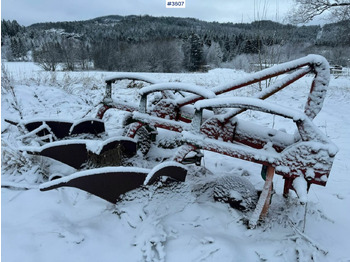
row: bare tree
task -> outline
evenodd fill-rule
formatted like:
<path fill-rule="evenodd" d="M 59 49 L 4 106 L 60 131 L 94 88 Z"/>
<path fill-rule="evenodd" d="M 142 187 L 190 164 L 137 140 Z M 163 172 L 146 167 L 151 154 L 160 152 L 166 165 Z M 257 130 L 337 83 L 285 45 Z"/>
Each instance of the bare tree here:
<path fill-rule="evenodd" d="M 41 48 L 33 51 L 33 59 L 35 63 L 36 63 L 45 70 L 48 71 L 55 71 L 59 63 L 62 56 L 62 49 L 59 43 L 57 42 L 47 42 L 42 45 Z"/>
<path fill-rule="evenodd" d="M 291 13 L 288 17 L 288 20 L 294 23 L 306 23 L 312 20 L 317 16 L 321 15 L 327 12 L 330 12 L 332 18 L 336 20 L 336 21 L 340 21 L 350 19 L 350 0 L 293 0 L 296 4 Z"/>

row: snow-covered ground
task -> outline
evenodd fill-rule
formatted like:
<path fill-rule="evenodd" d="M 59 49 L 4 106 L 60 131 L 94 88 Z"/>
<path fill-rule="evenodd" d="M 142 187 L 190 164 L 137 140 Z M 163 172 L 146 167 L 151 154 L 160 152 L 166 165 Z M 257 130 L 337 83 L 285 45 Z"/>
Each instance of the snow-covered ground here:
<path fill-rule="evenodd" d="M 332 77 L 323 108 L 313 122 L 339 147 L 326 188 L 314 184 L 309 191 L 307 204 L 301 206 L 293 193 L 289 199 L 282 198 L 283 179 L 276 175 L 274 179 L 275 192 L 266 221 L 255 229 L 247 229 L 244 218 L 248 215 L 233 209 L 226 204 L 213 201 L 205 187 L 200 185 L 200 177 L 205 171 L 197 170 L 198 180 L 166 186 L 156 185 L 146 190 L 139 189 L 125 196 L 123 200 L 115 205 L 72 187 L 40 193 L 38 186 L 53 174 L 69 175 L 77 170 L 49 159 L 31 156 L 20 152 L 21 146 L 36 143 L 29 139 L 18 139 L 23 133 L 16 127 L 4 122 L 4 118 L 13 120 L 43 118 L 76 120 L 96 114 L 97 106 L 104 96 L 104 79 L 114 75 L 110 72 L 45 72 L 31 63 L 3 63 L 2 73 L 1 122 L 2 140 L 1 207 L 2 261 L 203 261 L 350 261 L 350 171 L 350 121 L 348 115 L 350 111 L 350 77 Z M 257 190 L 263 186 L 258 165 L 205 151 L 202 165 L 217 177 L 224 175 L 240 175 L 249 180 Z M 226 69 L 215 69 L 207 73 L 189 74 L 142 74 L 158 80 L 191 83 L 200 86 L 214 87 L 242 77 L 247 73 Z M 302 110 L 313 78 L 307 76 L 272 97 L 267 101 Z M 247 111 L 240 117 L 269 127 L 291 129 L 286 120 Z M 124 113 L 111 109 L 105 116 L 108 136 L 122 135 L 121 122 Z M 128 81 L 122 81 L 114 88 L 113 97 L 129 101 L 139 100 L 137 88 L 127 88 Z M 257 85 L 235 94 L 250 96 Z M 143 160 L 136 163 L 139 167 L 151 168 L 153 164 Z M 8 84 L 3 76 L 11 80 Z"/>

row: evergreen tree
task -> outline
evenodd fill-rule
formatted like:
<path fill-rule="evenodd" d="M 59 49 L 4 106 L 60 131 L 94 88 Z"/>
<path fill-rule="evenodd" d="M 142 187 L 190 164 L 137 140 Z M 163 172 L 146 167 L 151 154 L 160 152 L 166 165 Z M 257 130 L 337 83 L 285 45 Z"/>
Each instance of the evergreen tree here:
<path fill-rule="evenodd" d="M 12 37 L 14 38 L 11 38 L 11 49 L 13 57 L 13 59 L 17 60 L 26 55 L 26 48 L 21 38 L 16 37 Z"/>
<path fill-rule="evenodd" d="M 189 38 L 190 48 L 189 57 L 189 61 L 188 70 L 193 72 L 202 70 L 203 68 L 204 63 L 203 54 L 203 45 L 198 34 L 192 33 Z"/>

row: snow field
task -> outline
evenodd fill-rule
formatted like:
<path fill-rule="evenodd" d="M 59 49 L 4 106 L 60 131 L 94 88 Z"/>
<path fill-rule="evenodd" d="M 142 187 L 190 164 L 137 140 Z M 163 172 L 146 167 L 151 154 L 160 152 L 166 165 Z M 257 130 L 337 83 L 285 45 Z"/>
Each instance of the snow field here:
<path fill-rule="evenodd" d="M 194 177 L 186 182 L 167 185 L 160 183 L 145 189 L 138 189 L 127 194 L 123 200 L 114 205 L 74 188 L 65 188 L 41 193 L 38 189 L 20 190 L 3 186 L 1 192 L 2 216 L 2 261 L 203 261 L 350 261 L 349 240 L 350 228 L 349 219 L 350 197 L 349 161 L 350 157 L 350 121 L 348 115 L 350 111 L 350 79 L 344 77 L 332 78 L 323 108 L 313 122 L 340 148 L 326 187 L 312 185 L 305 205 L 300 205 L 294 194 L 287 200 L 282 197 L 283 179 L 275 175 L 274 182 L 275 192 L 266 222 L 254 230 L 248 230 L 243 222 L 245 215 L 225 204 L 213 201 L 203 183 L 210 181 L 216 176 L 233 175 L 245 176 L 259 190 L 263 185 L 259 165 L 205 151 L 202 165 L 213 173 L 205 175 L 199 170 Z M 24 186 L 38 186 L 54 173 L 68 175 L 77 171 L 52 160 L 29 156 L 17 150 L 24 144 L 17 137 L 22 134 L 17 128 L 3 121 L 5 117 L 15 120 L 20 119 L 20 111 L 24 120 L 35 118 L 57 118 L 75 121 L 85 116 L 94 116 L 97 110 L 96 106 L 104 97 L 104 79 L 114 75 L 109 72 L 44 72 L 32 63 L 5 63 L 5 67 L 11 78 L 15 96 L 10 92 L 2 92 L 1 102 L 2 118 L 2 185 L 12 183 Z M 215 69 L 207 73 L 189 74 L 141 74 L 159 81 L 167 81 L 188 83 L 200 86 L 219 86 L 247 75 L 243 72 L 226 69 Z M 266 101 L 295 109 L 302 110 L 308 95 L 312 78 L 305 77 Z M 241 113 L 243 119 L 278 129 L 284 129 L 293 135 L 295 126 L 290 120 L 252 111 Z M 110 109 L 105 117 L 108 136 L 121 135 L 122 116 L 126 113 Z M 129 81 L 120 81 L 113 87 L 113 97 L 136 102 L 139 98 L 138 89 L 126 87 Z M 230 93 L 239 96 L 251 96 L 258 86 Z M 137 158 L 134 164 L 142 168 L 152 168 L 152 162 Z M 35 141 L 23 141 L 34 146 L 38 146 Z M 151 149 L 149 155 L 156 154 L 155 149 Z"/>

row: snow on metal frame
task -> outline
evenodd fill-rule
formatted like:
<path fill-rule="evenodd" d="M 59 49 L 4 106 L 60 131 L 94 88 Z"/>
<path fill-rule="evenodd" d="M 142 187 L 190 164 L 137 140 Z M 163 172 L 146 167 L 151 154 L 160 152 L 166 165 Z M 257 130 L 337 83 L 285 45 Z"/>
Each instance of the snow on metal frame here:
<path fill-rule="evenodd" d="M 314 73 L 315 77 L 313 81 L 307 103 L 305 107 L 305 112 L 308 117 L 312 119 L 316 116 L 321 109 L 323 104 L 330 78 L 330 73 L 328 61 L 324 57 L 317 55 L 308 55 L 308 56 L 268 68 L 227 84 L 215 87 L 210 90 L 214 91 L 218 95 L 227 92 L 273 77 L 287 73 L 296 69 L 307 66 L 310 68 L 304 69 L 307 71 L 297 71 L 301 76 L 309 71 Z M 200 99 L 198 96 L 192 95 L 182 99 L 176 102 L 181 106 L 195 102 Z M 290 76 L 285 79 L 290 80 Z"/>
<path fill-rule="evenodd" d="M 72 122 L 72 127 L 73 127 L 81 123 L 87 121 L 89 121 L 94 122 L 92 121 L 98 122 L 102 122 L 103 124 L 103 120 L 93 117 L 84 117 L 86 118 L 82 118 Z"/>
<path fill-rule="evenodd" d="M 54 122 L 58 122 L 71 123 L 73 124 L 75 122 L 66 119 L 51 117 L 53 118 L 43 117 L 36 117 L 38 118 L 33 118 L 22 120 L 21 120 L 17 123 L 20 125 L 25 125 L 29 123 L 36 122 L 49 122 L 47 121 Z M 79 119 L 78 121 L 80 122 L 86 120 L 84 119 Z M 94 118 L 94 119 L 99 120 L 99 119 Z"/>
<path fill-rule="evenodd" d="M 154 116 L 145 113 L 141 113 L 136 111 L 132 113 L 133 119 L 137 120 L 144 123 L 159 126 L 167 126 L 169 130 L 177 130 L 180 132 L 183 130 L 187 130 L 191 128 L 189 124 L 182 122 L 170 120 Z"/>
<path fill-rule="evenodd" d="M 56 141 L 46 144 L 42 146 L 29 146 L 21 147 L 20 150 L 30 152 L 41 152 L 46 149 L 49 148 L 74 144 L 83 144 L 85 145 L 87 150 L 91 152 L 99 155 L 104 146 L 112 142 L 117 141 L 122 141 L 128 140 L 128 141 L 136 143 L 136 140 L 132 138 L 124 136 L 115 136 L 117 137 L 113 137 L 106 140 L 97 140 L 77 139 L 73 139 Z"/>
<path fill-rule="evenodd" d="M 154 167 L 148 174 L 145 179 L 144 184 L 144 185 L 148 185 L 148 184 L 156 172 L 157 172 L 163 168 L 170 166 L 180 167 L 184 169 L 186 169 L 186 168 L 183 164 L 173 161 L 166 161 L 168 162 L 164 162 Z"/>
<path fill-rule="evenodd" d="M 135 73 L 130 73 L 124 72 L 126 73 L 120 73 L 116 74 L 111 77 L 105 79 L 105 82 L 114 82 L 118 80 L 122 80 L 126 79 L 139 81 L 143 81 L 148 83 L 153 84 L 159 83 L 159 81 L 157 80 L 141 74 Z"/>
<path fill-rule="evenodd" d="M 49 148 L 57 146 L 63 146 L 73 144 L 82 144 L 86 145 L 86 141 L 88 140 L 80 139 L 71 139 L 67 140 L 64 140 L 56 141 L 49 143 L 46 144 L 42 146 L 26 146 L 18 148 L 22 151 L 33 152 L 41 152 L 46 149 Z M 100 139 L 99 141 L 101 141 Z"/>
<path fill-rule="evenodd" d="M 17 123 L 20 125 L 24 125 L 35 122 L 43 122 L 41 123 L 50 122 L 55 122 L 68 123 L 72 124 L 71 130 L 74 126 L 86 121 L 104 122 L 101 119 L 93 117 L 87 117 L 75 120 L 70 120 L 59 118 L 51 117 L 53 118 L 45 117 L 38 117 L 36 118 L 32 118 L 24 120 L 21 120 Z"/>
<path fill-rule="evenodd" d="M 215 107 L 224 108 L 230 107 L 245 108 L 252 109 L 265 112 L 274 114 L 293 119 L 294 121 L 303 120 L 305 119 L 305 115 L 299 111 L 288 108 L 267 102 L 259 99 L 247 97 L 228 97 L 224 98 L 216 98 L 198 101 L 193 106 L 198 110 L 205 108 Z"/>
<path fill-rule="evenodd" d="M 212 89 L 215 93 L 221 93 L 225 92 L 233 86 L 237 86 L 242 84 L 256 80 L 260 81 L 263 79 L 273 77 L 273 76 L 283 74 L 301 67 L 310 65 L 315 67 L 315 71 L 316 76 L 315 78 L 319 80 L 324 79 L 329 81 L 329 77 L 330 73 L 329 71 L 323 69 L 325 68 L 329 68 L 329 64 L 325 58 L 319 55 L 308 55 L 308 56 L 298 59 L 284 63 L 276 65 L 270 68 L 265 69 L 261 71 L 254 73 L 243 78 L 221 86 L 216 87 Z"/>
<path fill-rule="evenodd" d="M 222 108 L 227 107 L 232 107 L 247 108 L 273 114 L 279 115 L 283 117 L 289 118 L 296 122 L 298 121 L 302 121 L 302 127 L 298 129 L 303 140 L 307 141 L 311 141 L 320 142 L 320 145 L 327 145 L 327 150 L 331 156 L 337 153 L 338 149 L 334 143 L 322 133 L 314 123 L 303 113 L 299 111 L 274 104 L 261 100 L 255 98 L 241 97 L 228 97 L 226 98 L 217 98 L 205 100 L 197 101 L 193 106 L 198 110 L 210 107 L 218 107 Z M 257 128 L 252 128 L 247 128 L 247 130 L 258 129 Z M 262 137 L 265 135 L 261 134 L 260 136 Z"/>
<path fill-rule="evenodd" d="M 135 172 L 140 173 L 144 173 L 146 176 L 150 171 L 150 169 L 134 167 L 124 167 L 118 166 L 120 167 L 106 167 L 87 170 L 81 171 L 65 177 L 53 180 L 54 181 L 47 182 L 39 186 L 40 190 L 51 187 L 58 184 L 62 183 L 66 183 L 73 179 L 86 176 L 92 176 L 105 173 L 111 173 L 112 176 L 114 172 L 115 173 L 120 173 L 122 172 L 127 173 L 131 173 Z"/>
<path fill-rule="evenodd" d="M 229 143 L 206 137 L 186 131 L 182 131 L 182 135 L 185 142 L 199 146 L 206 149 L 212 149 L 209 151 L 217 152 L 223 154 L 230 155 L 230 156 L 234 155 L 241 156 L 238 158 L 245 160 L 251 161 L 253 159 L 258 162 L 266 162 L 271 164 L 277 162 L 281 162 L 281 156 L 278 152 L 267 151 L 264 149 L 257 149 L 245 146 L 240 144 L 234 143 Z"/>
<path fill-rule="evenodd" d="M 265 99 L 279 91 L 290 84 L 294 82 L 298 79 L 302 77 L 311 71 L 310 67 L 306 67 L 299 69 L 296 71 L 277 81 L 268 87 L 257 93 L 252 96 L 252 97 L 260 99 Z M 245 110 L 243 109 L 237 109 L 237 108 L 231 110 L 225 114 L 224 119 L 229 119 L 243 112 Z"/>
<path fill-rule="evenodd" d="M 322 107 L 329 81 L 330 76 L 329 65 L 327 61 L 324 57 L 317 55 L 308 55 L 308 56 L 292 61 L 284 63 L 268 68 L 227 84 L 215 87 L 211 90 L 204 87 L 181 83 L 161 83 L 155 80 L 137 73 L 120 73 L 110 78 L 106 78 L 106 83 L 110 85 L 113 81 L 124 79 L 128 79 L 144 81 L 152 84 L 151 86 L 145 87 L 140 90 L 140 95 L 157 91 L 168 91 L 166 90 L 187 91 L 195 94 L 176 100 L 180 107 L 197 101 L 201 99 L 199 96 L 206 98 L 214 97 L 208 92 L 212 91 L 216 94 L 220 94 L 234 90 L 248 85 L 298 69 L 300 69 L 278 81 L 267 89 L 253 96 L 260 99 L 264 99 L 278 91 L 310 72 L 313 72 L 315 75 L 305 108 L 305 114 L 312 119 L 318 114 Z M 236 109 L 228 112 L 225 118 L 232 118 L 243 110 Z M 110 97 L 109 93 L 106 97 Z M 130 111 L 135 111 L 131 109 Z"/>
<path fill-rule="evenodd" d="M 168 90 L 179 91 L 183 91 L 193 93 L 197 95 L 201 96 L 205 98 L 213 98 L 216 96 L 214 92 L 201 86 L 197 86 L 192 84 L 178 83 L 170 82 L 166 82 L 168 83 L 160 83 L 151 85 L 140 89 L 139 92 L 140 95 L 143 95 L 158 91 L 164 91 Z"/>
<path fill-rule="evenodd" d="M 98 155 L 99 155 L 104 147 L 105 146 L 110 143 L 117 141 L 127 141 L 125 140 L 135 143 L 137 143 L 137 141 L 133 138 L 128 137 L 124 136 L 115 136 L 117 137 L 113 137 L 106 140 L 100 141 L 102 140 L 86 140 L 86 146 L 87 150 Z"/>
<path fill-rule="evenodd" d="M 73 131 L 75 127 L 84 122 L 86 122 L 90 121 L 92 125 L 93 122 L 97 122 L 105 124 L 104 123 L 104 121 L 100 119 L 93 117 L 86 117 L 88 118 L 83 118 L 75 121 L 73 122 L 71 127 L 69 131 L 69 133 L 70 135 Z"/>
<path fill-rule="evenodd" d="M 330 69 L 328 61 L 324 57 L 318 56 L 313 59 L 315 59 L 314 64 L 315 64 L 314 68 L 316 76 L 313 81 L 311 89 L 309 94 L 307 103 L 304 110 L 306 115 L 310 118 L 313 119 L 318 113 L 322 108 L 324 99 L 325 99 L 327 89 L 330 79 Z"/>

